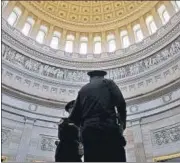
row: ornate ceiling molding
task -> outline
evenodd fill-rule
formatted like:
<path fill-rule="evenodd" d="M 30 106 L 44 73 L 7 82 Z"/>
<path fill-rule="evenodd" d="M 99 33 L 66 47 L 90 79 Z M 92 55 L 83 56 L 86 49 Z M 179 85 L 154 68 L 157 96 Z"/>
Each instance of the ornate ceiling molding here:
<path fill-rule="evenodd" d="M 103 7 L 106 10 L 106 8 L 112 9 L 110 11 L 104 11 L 99 15 L 95 12 L 89 12 L 89 15 L 84 16 L 82 11 L 72 13 L 73 11 L 74 10 L 70 8 L 78 8 L 80 6 L 76 5 L 72 4 L 68 2 L 62 2 L 58 1 L 56 5 L 51 4 L 51 2 L 47 3 L 40 1 L 39 3 L 37 2 L 20 2 L 22 5 L 30 11 L 34 11 L 32 12 L 41 19 L 55 26 L 72 31 L 85 32 L 90 32 L 88 31 L 95 32 L 106 31 L 110 30 L 126 25 L 136 20 L 143 15 L 148 12 L 157 5 L 158 1 L 151 1 L 143 2 L 139 1 L 127 2 L 122 2 L 118 1 L 121 3 L 119 7 L 118 6 L 118 10 L 114 9 L 115 2 L 109 2 L 106 4 L 107 2 L 99 2 L 101 3 L 100 7 L 94 6 L 95 5 L 90 6 L 88 5 L 91 11 L 92 10 L 97 8 L 97 10 L 102 10 Z M 90 20 L 88 22 L 83 20 L 83 17 Z M 93 20 L 93 16 L 94 18 L 98 17 L 99 20 Z M 61 2 L 68 7 L 63 7 L 63 4 L 61 6 Z M 82 10 L 88 7 L 81 6 Z M 106 15 L 107 15 L 107 19 L 105 20 Z M 61 14 L 65 14 L 62 17 Z M 78 2 L 76 3 L 82 3 L 80 2 L 82 1 Z M 91 15 L 96 14 L 96 16 Z M 125 4 L 122 3 L 127 3 Z M 119 15 L 116 14 L 121 14 Z M 75 19 L 72 18 L 74 17 Z"/>
<path fill-rule="evenodd" d="M 25 72 L 34 74 L 34 76 L 39 76 L 43 78 L 47 78 L 49 80 L 59 80 L 71 83 L 84 83 L 88 82 L 89 78 L 87 75 L 87 71 L 79 70 L 74 69 L 74 70 L 63 68 L 58 66 L 54 66 L 47 64 L 42 61 L 40 62 L 19 52 L 3 43 L 2 46 L 2 56 L 4 63 L 6 63 L 12 65 L 17 69 L 20 69 Z M 121 66 L 121 64 L 118 68 L 108 69 L 106 68 L 107 73 L 107 77 L 112 79 L 116 81 L 117 83 L 121 83 L 127 80 L 129 83 L 131 80 L 135 80 L 140 78 L 146 74 L 148 74 L 151 72 L 155 71 L 160 70 L 160 66 L 161 67 L 169 62 L 174 59 L 178 60 L 179 55 L 180 51 L 180 37 L 179 37 L 170 44 L 165 46 L 167 48 L 163 48 L 159 51 L 150 56 L 140 60 L 136 62 L 134 62 L 125 66 Z"/>
<path fill-rule="evenodd" d="M 162 48 L 168 44 L 177 37 L 179 36 L 180 27 L 179 20 L 176 15 L 167 25 L 162 27 L 155 35 L 153 35 L 145 40 L 141 43 L 139 43 L 139 48 L 134 48 L 137 47 L 133 45 L 127 49 L 121 50 L 123 49 L 116 51 L 111 57 L 110 53 L 109 58 L 107 61 L 104 57 L 100 59 L 96 58 L 87 60 L 89 59 L 86 58 L 85 60 L 81 59 L 76 59 L 76 60 L 69 55 L 69 56 L 65 58 L 58 54 L 58 52 L 53 54 L 53 50 L 52 52 L 49 47 L 42 46 L 42 47 L 37 48 L 35 41 L 34 40 L 32 45 L 32 40 L 30 38 L 26 39 L 22 37 L 18 31 L 5 25 L 3 27 L 2 37 L 4 42 L 10 46 L 14 46 L 18 51 L 22 51 L 22 53 L 32 58 L 37 58 L 35 59 L 40 60 L 47 63 L 48 64 L 56 65 L 57 66 L 60 64 L 62 67 L 72 69 L 74 68 L 83 70 L 87 69 L 102 68 L 104 69 L 126 65 L 130 63 L 140 59 L 140 58 L 144 58 L 151 55 Z M 67 53 L 63 52 L 62 52 L 64 56 Z M 27 46 L 24 45 L 24 43 L 27 43 Z"/>

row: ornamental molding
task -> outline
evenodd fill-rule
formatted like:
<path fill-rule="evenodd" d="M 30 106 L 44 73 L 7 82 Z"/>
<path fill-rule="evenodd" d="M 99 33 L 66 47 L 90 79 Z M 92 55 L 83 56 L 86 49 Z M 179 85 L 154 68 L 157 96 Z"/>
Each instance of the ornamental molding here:
<path fill-rule="evenodd" d="M 79 90 L 82 86 L 78 85 L 75 86 L 68 83 L 66 85 L 61 83 L 54 83 L 54 81 L 50 80 L 45 80 L 38 78 L 34 78 L 34 74 L 30 73 L 29 74 L 24 72 L 20 69 L 19 70 L 15 67 L 13 65 L 9 66 L 3 63 L 2 70 L 2 81 L 3 85 L 4 85 L 11 88 L 17 89 L 20 91 L 25 92 L 30 95 L 35 96 L 37 95 L 43 98 L 48 99 L 60 101 L 64 101 L 69 102 L 67 101 L 75 99 Z M 126 99 L 130 99 L 139 95 L 145 94 L 152 91 L 171 83 L 173 81 L 177 80 L 180 76 L 180 61 L 176 59 L 175 60 L 171 60 L 171 66 L 167 64 L 164 64 L 164 66 L 161 71 L 154 71 L 154 74 L 148 75 L 147 73 L 147 76 L 136 81 L 137 82 L 133 81 L 130 85 L 129 83 L 118 84 L 123 94 Z"/>
<path fill-rule="evenodd" d="M 77 55 L 77 59 L 73 56 L 74 54 L 70 54 L 63 51 L 58 50 L 58 51 L 54 50 L 49 47 L 44 45 L 40 45 L 29 37 L 26 37 L 20 32 L 16 29 L 12 27 L 4 20 L 2 22 L 3 29 L 2 34 L 3 41 L 10 46 L 16 47 L 18 51 L 22 51 L 25 55 L 39 59 L 50 64 L 57 65 L 61 65 L 64 67 L 73 69 L 75 66 L 77 70 L 78 69 L 86 69 L 99 68 L 103 69 L 126 65 L 139 59 L 144 58 L 151 55 L 159 50 L 168 44 L 179 36 L 180 26 L 179 22 L 178 15 L 175 15 L 167 24 L 159 29 L 155 34 L 148 37 L 141 42 L 137 44 L 131 45 L 130 48 L 117 50 L 113 55 L 108 53 L 103 53 L 98 56 L 93 56 L 93 54 L 87 54 L 86 58 L 80 58 Z M 93 57 L 89 58 L 88 55 Z M 180 11 L 178 14 L 180 15 Z M 107 56 L 106 58 L 103 56 Z M 76 55 L 80 54 L 75 54 Z"/>
<path fill-rule="evenodd" d="M 71 70 L 48 65 L 42 62 L 40 62 L 25 55 L 2 43 L 2 55 L 3 63 L 12 67 L 27 74 L 33 75 L 33 76 L 42 80 L 53 81 L 51 82 L 61 83 L 65 85 L 81 86 L 89 81 L 89 78 L 87 74 L 87 71 Z M 165 64 L 167 66 L 170 62 L 173 64 L 179 60 L 180 55 L 180 36 L 173 42 L 165 47 L 167 48 L 162 49 L 153 55 L 144 59 L 140 60 L 129 65 L 113 69 L 107 69 L 107 78 L 114 79 L 117 83 L 121 84 L 125 81 L 133 84 L 134 80 L 138 80 L 150 74 L 152 74 L 156 71 L 161 71 Z M 19 80 L 21 79 L 16 79 Z"/>
<path fill-rule="evenodd" d="M 2 96 L 6 96 L 6 98 L 2 97 L 2 106 L 3 116 L 4 118 L 8 118 L 6 114 L 4 114 L 4 112 L 8 112 L 8 114 L 13 114 L 24 117 L 29 117 L 29 119 L 36 119 L 36 121 L 34 125 L 38 126 L 42 126 L 50 128 L 56 128 L 58 127 L 54 124 L 60 121 L 58 120 L 63 117 L 64 117 L 68 116 L 64 114 L 64 109 L 55 109 L 51 107 L 43 106 L 40 105 L 36 103 L 39 109 L 35 113 L 28 110 L 29 102 L 26 101 L 17 97 L 15 98 L 8 95 L 4 95 Z M 158 96 L 160 97 L 155 97 L 149 101 L 147 102 L 143 102 L 136 104 L 131 105 L 131 106 L 127 105 L 127 115 L 128 115 L 127 119 L 128 121 L 140 119 L 140 118 L 149 116 L 163 112 L 168 110 L 172 110 L 172 108 L 176 108 L 180 106 L 180 89 L 178 89 L 171 92 L 170 92 L 172 96 L 172 100 L 169 102 L 165 104 L 164 103 L 162 99 L 165 95 Z M 19 118 L 18 118 L 13 117 L 12 120 L 19 121 Z M 16 105 L 12 105 L 13 100 L 14 101 Z M 37 122 L 42 121 L 39 123 Z M 51 123 L 48 122 L 53 122 Z"/>
<path fill-rule="evenodd" d="M 12 129 L 4 128 L 2 128 L 2 131 L 1 136 L 2 134 L 1 141 L 2 145 L 7 144 L 8 144 L 10 137 L 11 137 Z"/>
<path fill-rule="evenodd" d="M 56 137 L 49 136 L 39 135 L 41 136 L 40 145 L 40 149 L 43 151 L 49 151 L 54 152 L 56 148 L 55 141 L 58 140 Z"/>
<path fill-rule="evenodd" d="M 161 128 L 157 130 L 152 131 L 151 136 L 152 134 L 152 142 L 153 146 L 157 147 L 160 146 L 166 146 L 172 143 L 180 143 L 180 123 L 178 123 L 171 126 L 169 126 L 162 128 Z"/>
<path fill-rule="evenodd" d="M 93 24 L 83 23 L 79 23 L 71 21 L 68 21 L 58 18 L 54 15 L 53 16 L 47 12 L 45 12 L 41 7 L 40 9 L 39 5 L 36 5 L 32 2 L 25 3 L 21 2 L 22 5 L 26 8 L 31 11 L 36 15 L 39 15 L 39 18 L 55 26 L 59 26 L 60 27 L 71 31 L 86 32 L 90 31 L 92 32 L 96 32 L 112 30 L 112 29 L 126 25 L 128 24 L 126 23 L 132 22 L 136 20 L 151 10 L 158 2 L 156 1 L 152 2 L 147 2 L 144 4 L 140 6 L 139 4 L 138 8 L 134 12 L 130 12 L 130 15 L 127 11 L 127 13 L 126 17 L 120 18 L 122 20 L 109 21 L 111 22 L 104 21 L 107 23 L 100 23 L 94 22 Z M 141 12 L 138 11 L 141 10 Z M 47 19 L 44 19 L 45 18 Z"/>

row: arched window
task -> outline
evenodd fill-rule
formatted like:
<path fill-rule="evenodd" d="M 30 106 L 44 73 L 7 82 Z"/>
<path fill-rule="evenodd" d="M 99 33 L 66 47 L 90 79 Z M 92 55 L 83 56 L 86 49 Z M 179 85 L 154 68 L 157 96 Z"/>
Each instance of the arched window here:
<path fill-rule="evenodd" d="M 22 33 L 27 36 L 28 36 L 29 33 L 33 26 L 35 21 L 34 21 L 32 17 L 28 17 L 26 21 L 22 30 Z"/>
<path fill-rule="evenodd" d="M 162 5 L 158 8 L 158 12 L 160 17 L 163 24 L 165 24 L 169 21 L 170 17 L 167 11 L 165 6 L 163 5 Z"/>
<path fill-rule="evenodd" d="M 2 5 L 2 10 L 6 7 L 9 1 L 1 1 Z"/>
<path fill-rule="evenodd" d="M 107 37 L 108 47 L 108 51 L 111 52 L 115 51 L 116 49 L 116 45 L 115 36 L 113 34 L 109 34 Z"/>
<path fill-rule="evenodd" d="M 180 10 L 180 1 L 179 0 L 175 0 L 170 2 L 172 3 L 174 8 L 175 8 L 176 12 Z"/>
<path fill-rule="evenodd" d="M 152 34 L 156 32 L 157 31 L 157 27 L 154 21 L 153 16 L 148 16 L 146 19 L 146 24 L 148 28 L 149 33 Z"/>
<path fill-rule="evenodd" d="M 55 48 L 53 49 L 58 49 L 59 47 L 60 36 L 61 36 L 60 32 L 54 31 L 50 45 L 50 47 Z"/>
<path fill-rule="evenodd" d="M 101 37 L 100 36 L 96 36 L 94 39 L 94 54 L 100 54 L 102 50 L 101 47 Z"/>
<path fill-rule="evenodd" d="M 86 54 L 87 52 L 88 42 L 88 38 L 86 37 L 81 37 L 80 40 L 80 54 Z"/>
<path fill-rule="evenodd" d="M 123 48 L 127 48 L 130 44 L 129 37 L 128 38 L 128 33 L 125 29 L 124 31 L 122 31 L 120 35 L 121 37 L 122 44 Z"/>
<path fill-rule="evenodd" d="M 37 42 L 41 44 L 43 43 L 47 32 L 47 27 L 43 25 L 42 24 L 38 32 L 36 39 Z"/>
<path fill-rule="evenodd" d="M 71 53 L 73 52 L 73 49 L 74 37 L 73 35 L 68 35 L 67 38 L 65 47 L 65 51 Z"/>
<path fill-rule="evenodd" d="M 139 24 L 136 24 L 133 28 L 134 33 L 136 42 L 138 42 L 142 41 L 144 37 L 140 26 Z"/>
<path fill-rule="evenodd" d="M 9 16 L 7 22 L 12 26 L 14 26 L 17 22 L 18 20 L 21 15 L 22 11 L 19 9 L 21 8 L 15 7 Z"/>

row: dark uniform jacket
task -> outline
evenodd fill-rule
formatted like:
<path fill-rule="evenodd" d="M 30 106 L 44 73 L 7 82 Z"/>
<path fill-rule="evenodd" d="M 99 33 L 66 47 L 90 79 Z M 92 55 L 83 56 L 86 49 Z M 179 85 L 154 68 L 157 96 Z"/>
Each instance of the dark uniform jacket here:
<path fill-rule="evenodd" d="M 59 144 L 57 146 L 55 156 L 55 161 L 58 162 L 81 162 L 81 157 L 79 154 L 79 131 L 77 127 L 72 122 L 71 123 L 67 117 L 60 125 L 59 123 L 58 130 L 58 137 L 60 140 Z"/>
<path fill-rule="evenodd" d="M 72 121 L 78 126 L 82 125 L 82 129 L 84 129 L 87 127 L 94 127 L 104 129 L 108 127 L 112 128 L 117 126 L 116 121 L 116 115 L 114 107 L 116 106 L 119 113 L 120 118 L 124 129 L 126 128 L 126 104 L 122 94 L 118 87 L 112 80 L 101 78 L 96 78 L 98 79 L 93 79 L 91 82 L 86 85 L 79 91 L 74 108 L 69 118 Z"/>

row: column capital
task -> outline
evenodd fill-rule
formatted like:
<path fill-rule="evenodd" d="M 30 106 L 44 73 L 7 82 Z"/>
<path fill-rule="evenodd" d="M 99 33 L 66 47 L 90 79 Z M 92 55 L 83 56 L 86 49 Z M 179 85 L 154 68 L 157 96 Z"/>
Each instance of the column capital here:
<path fill-rule="evenodd" d="M 21 17 L 20 17 L 18 22 L 16 26 L 18 30 L 19 29 L 21 31 L 27 19 L 28 15 L 28 11 L 25 9 Z"/>
<path fill-rule="evenodd" d="M 133 31 L 132 26 L 133 25 L 129 24 L 127 26 L 128 35 L 129 35 L 130 44 L 134 44 L 135 42 L 134 32 Z"/>
<path fill-rule="evenodd" d="M 135 120 L 131 121 L 131 126 L 140 125 L 141 125 L 141 119 L 133 119 Z"/>
<path fill-rule="evenodd" d="M 121 45 L 120 32 L 118 28 L 116 29 L 115 30 L 115 34 L 116 44 L 116 48 L 117 50 L 120 49 L 122 44 Z"/>
<path fill-rule="evenodd" d="M 88 53 L 92 54 L 93 52 L 93 34 L 91 33 L 89 33 L 88 38 Z"/>
<path fill-rule="evenodd" d="M 60 49 L 64 51 L 66 39 L 67 31 L 66 29 L 63 29 L 61 36 L 60 47 Z"/>
<path fill-rule="evenodd" d="M 103 31 L 101 34 L 101 43 L 102 53 L 105 52 L 109 51 L 108 50 L 108 45 L 106 37 L 106 33 Z"/>
<path fill-rule="evenodd" d="M 50 26 L 48 30 L 48 32 L 47 36 L 45 40 L 45 43 L 48 47 L 50 45 L 53 33 L 54 29 L 54 26 Z"/>
<path fill-rule="evenodd" d="M 33 123 L 37 120 L 36 119 L 29 117 L 24 117 L 25 123 L 26 124 L 35 124 Z"/>
<path fill-rule="evenodd" d="M 144 17 L 140 17 L 139 19 L 141 28 L 144 38 L 148 37 L 149 35 L 149 31 L 146 25 L 146 23 Z"/>
<path fill-rule="evenodd" d="M 77 31 L 75 35 L 75 39 L 74 42 L 75 40 L 74 45 L 75 45 L 74 48 L 74 52 L 79 53 L 80 41 L 80 33 L 78 32 Z"/>
<path fill-rule="evenodd" d="M 175 8 L 174 8 L 172 3 L 170 2 L 172 1 L 164 1 L 164 5 L 165 5 L 169 15 L 171 17 L 176 13 Z"/>
<path fill-rule="evenodd" d="M 158 29 L 162 26 L 162 21 L 156 9 L 154 7 L 151 11 L 153 17 L 156 25 Z"/>
<path fill-rule="evenodd" d="M 36 39 L 37 34 L 39 30 L 41 24 L 41 20 L 38 18 L 35 23 L 30 34 L 31 37 L 35 39 Z"/>
<path fill-rule="evenodd" d="M 5 8 L 4 9 L 2 13 L 3 18 L 6 20 L 7 20 L 10 14 L 13 10 L 17 2 L 18 1 L 9 1 L 9 2 Z"/>

